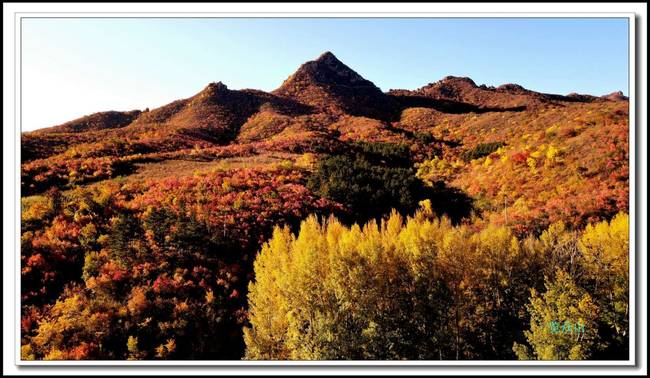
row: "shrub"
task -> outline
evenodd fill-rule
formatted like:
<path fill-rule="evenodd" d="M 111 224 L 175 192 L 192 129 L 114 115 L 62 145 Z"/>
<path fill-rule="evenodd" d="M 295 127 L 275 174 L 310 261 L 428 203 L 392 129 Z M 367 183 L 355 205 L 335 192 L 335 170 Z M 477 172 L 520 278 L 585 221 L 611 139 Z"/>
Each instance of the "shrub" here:
<path fill-rule="evenodd" d="M 505 146 L 505 142 L 492 142 L 488 143 L 483 143 L 479 144 L 473 148 L 465 151 L 461 153 L 460 157 L 466 162 L 483 157 L 487 156 L 496 151 L 501 147 Z"/>
<path fill-rule="evenodd" d="M 415 132 L 413 135 L 416 140 L 420 143 L 427 145 L 434 143 L 437 139 L 429 132 Z"/>

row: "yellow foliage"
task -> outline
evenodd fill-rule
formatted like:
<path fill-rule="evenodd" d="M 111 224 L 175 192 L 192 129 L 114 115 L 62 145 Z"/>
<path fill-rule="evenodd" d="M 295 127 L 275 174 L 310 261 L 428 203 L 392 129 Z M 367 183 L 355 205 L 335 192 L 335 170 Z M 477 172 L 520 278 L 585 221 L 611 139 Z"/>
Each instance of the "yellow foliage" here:
<path fill-rule="evenodd" d="M 136 353 L 138 350 L 138 341 L 137 337 L 131 336 L 129 336 L 127 342 L 127 350 L 132 353 Z"/>
<path fill-rule="evenodd" d="M 296 159 L 295 165 L 298 167 L 306 169 L 312 169 L 316 163 L 318 158 L 317 159 L 317 155 L 313 153 L 307 152 L 308 153 L 303 153 L 301 156 Z"/>
<path fill-rule="evenodd" d="M 127 340 L 127 347 L 128 355 L 127 359 L 130 360 L 138 360 L 142 359 L 145 355 L 146 354 L 141 351 L 140 350 L 138 344 L 138 338 L 133 336 L 129 336 Z"/>
<path fill-rule="evenodd" d="M 585 261 L 586 277 L 599 283 L 594 291 L 597 300 L 603 311 L 603 319 L 622 337 L 626 336 L 628 327 L 629 289 L 629 216 L 624 213 L 619 213 L 609 222 L 605 221 L 592 225 L 588 225 L 579 241 L 579 246 Z"/>
<path fill-rule="evenodd" d="M 492 163 L 492 159 L 488 156 L 487 158 L 486 156 L 485 162 L 484 160 L 483 166 L 486 167 L 490 166 Z"/>
<path fill-rule="evenodd" d="M 527 163 L 527 164 L 531 170 L 531 171 L 535 171 L 536 170 L 537 162 L 533 157 L 528 157 L 526 161 Z"/>
<path fill-rule="evenodd" d="M 232 186 L 228 180 L 226 179 L 224 179 L 221 186 L 223 191 L 226 192 L 226 193 L 231 191 L 232 190 Z"/>
<path fill-rule="evenodd" d="M 22 209 L 21 214 L 21 222 L 38 221 L 42 220 L 46 217 L 51 214 L 53 210 L 51 201 L 49 201 L 46 197 L 42 196 L 31 196 L 33 197 L 21 198 L 21 205 Z"/>
<path fill-rule="evenodd" d="M 263 247 L 254 264 L 256 281 L 249 286 L 250 328 L 244 328 L 247 359 L 335 359 L 360 353 L 363 358 L 377 358 L 373 348 L 384 349 L 386 333 L 394 334 L 399 340 L 399 329 L 392 328 L 395 324 L 408 325 L 413 318 L 434 316 L 428 306 L 466 306 L 464 290 L 473 285 L 496 285 L 493 289 L 503 294 L 513 278 L 527 270 L 518 241 L 508 229 L 492 227 L 475 234 L 466 226 L 453 227 L 447 218 L 432 219 L 424 201 L 423 208 L 412 217 L 404 218 L 395 212 L 381 222 L 370 221 L 362 227 L 358 225 L 346 227 L 333 217 L 321 222 L 314 215 L 303 221 L 298 236 L 292 235 L 287 228 L 276 228 L 271 239 Z M 455 292 L 451 298 L 437 289 L 443 276 L 454 283 Z M 424 301 L 424 307 L 410 308 L 412 301 Z M 497 300 L 488 302 L 497 308 L 506 304 Z M 426 341 L 431 335 L 424 332 L 420 337 Z M 400 301 L 401 296 L 411 299 L 405 302 Z M 442 325 L 436 332 L 445 333 Z M 397 354 L 390 358 L 406 358 Z M 430 297 L 438 298 L 432 304 Z"/>
<path fill-rule="evenodd" d="M 583 253 L 588 262 L 592 264 L 598 264 L 593 268 L 604 270 L 627 277 L 628 273 L 629 243 L 629 216 L 621 212 L 609 222 L 602 222 L 587 226 L 580 240 L 580 246 Z M 601 272 L 594 272 L 597 274 L 603 273 Z"/>
<path fill-rule="evenodd" d="M 208 290 L 206 293 L 205 298 L 206 303 L 208 304 L 212 304 L 214 301 L 214 294 L 212 290 Z"/>
<path fill-rule="evenodd" d="M 545 166 L 551 166 L 562 161 L 563 160 L 559 157 L 563 154 L 563 150 L 552 145 L 549 145 L 546 151 L 545 156 L 546 158 L 545 162 Z"/>
<path fill-rule="evenodd" d="M 462 165 L 459 161 L 452 163 L 437 156 L 432 159 L 428 160 L 416 165 L 417 169 L 416 176 L 429 186 L 433 186 L 436 182 L 447 181 L 457 172 Z"/>
<path fill-rule="evenodd" d="M 35 360 L 35 357 L 33 353 L 31 345 L 27 344 L 25 345 L 21 345 L 21 360 Z"/>
<path fill-rule="evenodd" d="M 294 162 L 290 160 L 283 160 L 275 165 L 279 169 L 284 170 L 288 170 L 293 169 L 294 165 Z"/>
<path fill-rule="evenodd" d="M 428 216 L 433 216 L 434 212 L 433 214 L 432 204 L 430 199 L 426 199 L 421 201 L 420 200 L 419 204 L 422 210 L 420 211 L 424 212 L 422 213 Z"/>
<path fill-rule="evenodd" d="M 515 343 L 513 349 L 520 359 L 557 360 L 581 360 L 589 358 L 598 337 L 597 321 L 599 316 L 599 310 L 589 294 L 575 283 L 569 274 L 558 269 L 553 280 L 546 279 L 546 292 L 540 296 L 535 290 L 531 290 L 531 296 L 528 308 L 531 317 L 529 330 L 524 333 L 533 350 Z M 553 322 L 557 325 L 570 324 L 569 329 L 562 330 L 558 327 L 553 329 Z M 580 324 L 579 331 L 575 331 L 574 324 Z"/>
<path fill-rule="evenodd" d="M 560 152 L 560 150 L 552 145 L 549 145 L 547 150 L 546 151 L 546 159 L 549 160 L 553 160 Z"/>
<path fill-rule="evenodd" d="M 60 360 L 66 360 L 67 358 L 67 353 L 58 349 L 53 349 L 47 353 L 44 357 L 44 360 L 49 360 L 53 361 Z"/>
<path fill-rule="evenodd" d="M 553 135 L 557 132 L 558 128 L 558 125 L 553 125 L 546 129 L 546 134 L 549 135 Z"/>

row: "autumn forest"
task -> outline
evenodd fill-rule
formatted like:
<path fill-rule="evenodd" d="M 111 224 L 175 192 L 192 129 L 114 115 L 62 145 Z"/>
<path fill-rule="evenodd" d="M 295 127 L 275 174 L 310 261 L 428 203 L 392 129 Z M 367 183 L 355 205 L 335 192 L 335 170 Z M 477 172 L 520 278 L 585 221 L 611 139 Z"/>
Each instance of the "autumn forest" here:
<path fill-rule="evenodd" d="M 21 133 L 21 359 L 26 360 L 567 360 L 627 360 L 629 352 L 629 100 L 619 92 L 604 96 L 542 94 L 511 83 L 496 87 L 479 85 L 469 78 L 449 76 L 415 90 L 383 91 L 328 52 L 302 65 L 274 91 L 234 90 L 217 81 L 193 96 L 153 109 L 94 113 L 57 126 Z"/>

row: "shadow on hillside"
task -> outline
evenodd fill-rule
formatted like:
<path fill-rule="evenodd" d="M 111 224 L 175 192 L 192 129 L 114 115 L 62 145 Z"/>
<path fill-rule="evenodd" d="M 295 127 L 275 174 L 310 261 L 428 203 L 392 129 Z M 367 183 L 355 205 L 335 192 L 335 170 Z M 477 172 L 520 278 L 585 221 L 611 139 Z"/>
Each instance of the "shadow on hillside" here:
<path fill-rule="evenodd" d="M 449 100 L 433 99 L 425 96 L 407 95 L 390 95 L 400 106 L 400 111 L 409 108 L 417 107 L 430 108 L 441 112 L 453 114 L 474 113 L 501 112 L 517 112 L 524 111 L 528 108 L 526 106 L 506 107 L 482 107 L 467 103 Z"/>
<path fill-rule="evenodd" d="M 427 144 L 436 144 L 445 145 L 449 147 L 454 148 L 462 145 L 461 141 L 454 140 L 450 140 L 442 139 L 430 134 L 426 134 L 426 140 L 421 140 L 422 143 Z M 386 128 L 390 131 L 404 136 L 409 139 L 418 139 L 423 137 L 418 135 L 418 133 L 405 129 L 397 127 L 391 125 L 387 125 Z"/>
<path fill-rule="evenodd" d="M 460 189 L 448 187 L 444 183 L 440 183 L 432 188 L 421 188 L 420 193 L 413 193 L 417 199 L 412 206 L 408 207 L 398 206 L 388 206 L 384 204 L 377 204 L 373 210 L 359 211 L 354 211 L 350 209 L 343 209 L 330 213 L 335 216 L 345 225 L 350 226 L 355 223 L 362 225 L 372 220 L 379 222 L 388 216 L 392 210 L 396 210 L 403 216 L 411 216 L 418 210 L 417 202 L 427 199 L 431 201 L 431 209 L 436 217 L 440 217 L 445 216 L 450 219 L 453 225 L 457 225 L 468 219 L 475 210 L 473 200 Z"/>
<path fill-rule="evenodd" d="M 469 217 L 474 209 L 473 199 L 466 194 L 460 189 L 449 187 L 442 183 L 438 183 L 434 188 L 428 188 L 426 195 L 431 201 L 432 209 L 436 215 L 440 216 L 445 215 L 450 218 L 453 224 L 458 224 Z"/>
<path fill-rule="evenodd" d="M 298 116 L 316 113 L 316 108 L 310 105 L 304 104 L 289 98 L 264 93 L 264 95 L 258 95 L 256 98 L 258 102 L 258 109 L 265 105 L 270 107 L 280 114 L 290 116 Z"/>

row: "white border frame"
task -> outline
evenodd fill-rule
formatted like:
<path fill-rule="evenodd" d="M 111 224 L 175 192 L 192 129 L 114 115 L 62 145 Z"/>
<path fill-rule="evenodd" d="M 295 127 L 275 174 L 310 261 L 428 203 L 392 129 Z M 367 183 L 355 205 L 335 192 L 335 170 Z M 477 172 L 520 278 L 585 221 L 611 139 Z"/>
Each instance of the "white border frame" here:
<path fill-rule="evenodd" d="M 472 13 L 458 11 L 464 4 L 372 4 L 373 12 L 360 11 L 371 4 L 326 4 L 328 9 L 338 9 L 334 11 L 321 12 L 323 4 L 96 4 L 15 4 L 3 4 L 3 44 L 4 56 L 14 56 L 14 62 L 4 62 L 4 98 L 3 161 L 5 181 L 13 172 L 14 186 L 4 184 L 3 199 L 5 209 L 13 207 L 13 227 L 3 227 L 4 304 L 7 308 L 7 278 L 12 276 L 14 285 L 13 339 L 3 337 L 3 349 L 14 351 L 14 363 L 19 366 L 124 366 L 173 367 L 187 366 L 256 367 L 333 367 L 385 367 L 418 367 L 576 367 L 601 367 L 592 373 L 606 373 L 605 366 L 635 366 L 639 357 L 645 370 L 646 354 L 637 354 L 636 263 L 644 261 L 645 255 L 630 254 L 630 360 L 624 361 L 395 361 L 190 361 L 182 360 L 160 361 L 20 361 L 20 307 L 18 301 L 20 297 L 20 253 L 14 253 L 20 245 L 20 164 L 20 148 L 8 153 L 20 144 L 20 98 L 20 20 L 24 17 L 197 17 L 312 17 L 317 18 L 342 17 L 465 18 L 484 18 L 488 17 L 567 18 L 623 17 L 628 19 L 630 29 L 629 40 L 630 152 L 630 199 L 629 214 L 634 221 L 630 228 L 630 250 L 639 252 L 635 227 L 646 222 L 637 220 L 636 163 L 637 151 L 646 154 L 645 148 L 636 149 L 637 95 L 636 78 L 636 29 L 635 12 L 612 12 L 618 4 L 591 4 L 587 7 L 593 12 L 583 13 L 579 11 L 587 8 L 582 4 L 555 4 L 554 8 L 564 8 L 564 12 L 540 12 L 549 5 L 531 4 L 526 6 L 527 11 L 508 12 L 504 10 L 523 8 L 522 4 L 471 4 Z M 15 100 L 13 122 L 7 103 L 7 98 Z M 638 46 L 645 61 L 647 52 L 641 46 L 647 36 L 642 34 Z M 632 11 L 646 15 L 648 11 L 639 3 Z M 12 73 L 14 86 L 13 97 L 8 89 Z M 647 288 L 646 275 L 640 274 L 639 279 L 643 281 L 642 288 Z M 8 264 L 8 250 L 13 252 L 14 262 Z M 3 313 L 4 328 L 7 332 L 6 309 Z M 7 72 L 8 63 L 13 63 L 14 72 Z M 640 245 L 646 246 L 646 237 L 643 233 Z M 642 301 L 642 311 L 648 309 L 644 297 Z M 648 341 L 644 338 L 641 350 L 645 350 Z M 2 215 L 4 221 L 11 220 L 6 212 Z M 7 148 L 7 141 L 14 141 L 12 148 Z M 640 72 L 639 80 L 644 80 L 644 72 Z M 7 273 L 7 267 L 13 267 L 13 272 Z M 639 127 L 639 134 L 643 135 L 645 130 Z M 7 349 L 8 339 L 12 345 L 11 349 Z M 158 12 L 148 12 L 153 6 Z M 645 311 L 641 317 L 647 322 Z M 641 119 L 645 120 L 645 107 Z M 641 84 L 644 95 L 647 89 Z M 643 179 L 646 173 L 640 172 Z"/>

